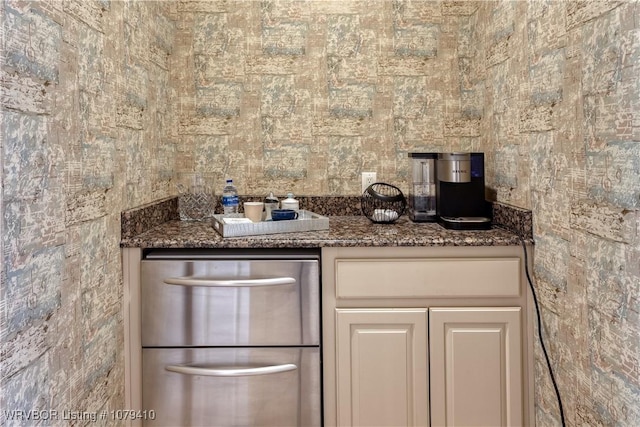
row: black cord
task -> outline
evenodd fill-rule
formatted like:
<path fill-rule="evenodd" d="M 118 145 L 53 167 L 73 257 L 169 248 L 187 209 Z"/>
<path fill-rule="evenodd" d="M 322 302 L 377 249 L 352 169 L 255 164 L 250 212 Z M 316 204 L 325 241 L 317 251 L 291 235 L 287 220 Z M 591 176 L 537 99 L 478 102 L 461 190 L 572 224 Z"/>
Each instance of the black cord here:
<path fill-rule="evenodd" d="M 523 237 L 519 236 L 523 248 L 524 254 L 525 273 L 531 290 L 536 311 L 539 336 L 541 345 L 548 369 L 558 402 L 562 426 L 565 427 L 565 417 L 561 397 L 558 386 L 556 382 L 550 361 L 543 338 L 543 333 L 541 317 L 538 301 L 532 280 L 529 273 L 528 264 L 528 257 L 526 244 Z"/>

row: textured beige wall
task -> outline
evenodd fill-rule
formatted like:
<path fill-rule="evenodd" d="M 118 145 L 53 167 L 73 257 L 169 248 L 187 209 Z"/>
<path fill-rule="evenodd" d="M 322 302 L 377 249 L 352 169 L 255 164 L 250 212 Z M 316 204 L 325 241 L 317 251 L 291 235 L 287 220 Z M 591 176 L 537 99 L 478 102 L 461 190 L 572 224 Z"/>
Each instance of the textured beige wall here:
<path fill-rule="evenodd" d="M 241 193 L 260 194 L 293 192 L 308 195 L 360 195 L 360 171 L 376 171 L 380 180 L 406 187 L 409 151 L 475 149 L 479 140 L 479 116 L 482 106 L 469 96 L 461 97 L 457 52 L 459 31 L 477 7 L 475 2 L 398 1 L 311 1 L 237 2 L 181 2 L 178 6 L 180 21 L 174 53 L 171 58 L 172 85 L 176 96 L 170 120 L 177 144 L 177 170 L 183 183 L 189 183 L 191 173 L 198 172 L 220 193 L 226 175 L 234 178 Z"/>
<path fill-rule="evenodd" d="M 459 61 L 467 71 L 465 84 L 484 93 L 480 146 L 489 154 L 488 184 L 495 190 L 498 200 L 532 209 L 534 215 L 535 255 L 535 278 L 543 309 L 546 338 L 562 395 L 569 425 L 640 426 L 640 3 L 636 1 L 590 1 L 580 2 L 540 1 L 522 2 L 503 1 L 482 3 L 460 41 Z M 536 365 L 537 425 L 558 425 L 556 404 L 541 352 L 537 351 Z"/>
<path fill-rule="evenodd" d="M 39 425 L 29 411 L 58 410 L 58 419 L 52 416 L 51 425 L 93 425 L 92 419 L 80 423 L 63 420 L 63 411 L 101 415 L 103 410 L 124 409 L 122 295 L 122 278 L 119 243 L 121 210 L 170 195 L 168 183 L 173 175 L 173 158 L 165 136 L 168 98 L 168 56 L 172 49 L 174 28 L 170 3 L 106 1 L 5 1 L 0 5 L 2 24 L 0 84 L 2 113 L 2 260 L 0 318 L 1 425 Z M 108 413 L 97 424 L 116 424 Z"/>

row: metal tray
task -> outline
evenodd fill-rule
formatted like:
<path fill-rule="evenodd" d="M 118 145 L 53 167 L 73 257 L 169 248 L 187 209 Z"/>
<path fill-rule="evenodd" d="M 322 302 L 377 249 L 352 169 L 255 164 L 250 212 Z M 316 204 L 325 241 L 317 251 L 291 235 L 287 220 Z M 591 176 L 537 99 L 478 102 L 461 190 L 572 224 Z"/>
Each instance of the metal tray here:
<path fill-rule="evenodd" d="M 223 222 L 223 215 L 214 215 L 212 220 L 214 229 L 223 237 L 233 237 L 283 233 L 324 230 L 329 229 L 329 218 L 310 211 L 302 210 L 298 210 L 298 219 L 293 220 L 271 221 L 264 221 L 256 223 L 249 223 L 227 224 Z M 235 214 L 231 217 L 243 218 L 244 214 Z"/>

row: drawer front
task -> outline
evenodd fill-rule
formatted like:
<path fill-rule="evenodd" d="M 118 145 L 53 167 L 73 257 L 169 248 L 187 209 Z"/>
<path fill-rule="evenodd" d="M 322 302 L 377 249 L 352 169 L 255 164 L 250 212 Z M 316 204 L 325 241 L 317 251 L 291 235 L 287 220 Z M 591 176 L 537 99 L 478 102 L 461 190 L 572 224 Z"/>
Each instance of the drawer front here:
<path fill-rule="evenodd" d="M 317 260 L 280 261 L 276 260 L 210 261 L 192 261 L 144 260 L 141 266 L 141 323 L 142 345 L 146 347 L 178 346 L 315 345 L 319 343 L 319 269 Z"/>
<path fill-rule="evenodd" d="M 318 346 L 294 348 L 143 348 L 143 408 L 154 417 L 144 422 L 148 426 L 321 426 L 321 414 L 320 355 Z"/>
<path fill-rule="evenodd" d="M 520 295 L 520 259 L 514 258 L 486 258 L 392 259 L 337 259 L 335 264 L 336 272 L 336 295 L 338 299 L 361 298 L 416 298 L 461 297 L 516 297 Z"/>

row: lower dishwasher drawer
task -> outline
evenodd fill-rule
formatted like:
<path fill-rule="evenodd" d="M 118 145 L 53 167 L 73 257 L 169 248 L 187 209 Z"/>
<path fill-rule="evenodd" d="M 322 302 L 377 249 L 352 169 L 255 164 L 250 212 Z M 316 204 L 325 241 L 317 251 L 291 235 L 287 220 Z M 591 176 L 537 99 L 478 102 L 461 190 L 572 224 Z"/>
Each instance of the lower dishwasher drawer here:
<path fill-rule="evenodd" d="M 319 347 L 279 347 L 275 348 L 143 348 L 143 409 L 154 414 L 154 419 L 145 421 L 146 426 L 321 426 L 321 380 Z"/>

